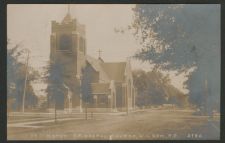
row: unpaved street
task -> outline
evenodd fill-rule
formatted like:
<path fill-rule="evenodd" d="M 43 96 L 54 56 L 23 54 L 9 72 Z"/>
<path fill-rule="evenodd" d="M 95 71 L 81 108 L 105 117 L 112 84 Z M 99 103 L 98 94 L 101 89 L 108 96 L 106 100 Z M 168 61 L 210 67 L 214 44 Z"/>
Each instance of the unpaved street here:
<path fill-rule="evenodd" d="M 95 139 L 112 140 L 128 140 L 165 139 L 195 139 L 199 140 L 210 139 L 219 139 L 220 130 L 219 117 L 215 117 L 211 119 L 205 116 L 196 116 L 192 115 L 192 111 L 186 110 L 146 110 L 129 113 L 128 115 L 124 114 L 94 114 L 92 119 L 89 114 L 89 119 L 85 120 L 82 115 L 70 117 L 71 118 L 60 119 L 56 122 L 32 122 L 27 127 L 14 126 L 12 126 L 16 124 L 8 123 L 8 139 L 12 139 L 47 140 L 81 140 L 86 139 L 91 140 Z"/>

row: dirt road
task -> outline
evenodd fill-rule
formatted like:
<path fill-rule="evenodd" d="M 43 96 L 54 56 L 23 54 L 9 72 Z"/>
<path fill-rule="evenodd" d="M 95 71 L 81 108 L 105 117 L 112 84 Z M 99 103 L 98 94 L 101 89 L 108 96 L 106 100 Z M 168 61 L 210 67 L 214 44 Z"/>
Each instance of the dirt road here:
<path fill-rule="evenodd" d="M 205 140 L 203 139 L 219 139 L 220 130 L 219 117 L 211 119 L 205 116 L 194 116 L 191 111 L 181 110 L 143 110 L 145 111 L 132 112 L 134 113 L 115 115 L 109 115 L 107 114 L 99 116 L 95 115 L 91 120 L 89 116 L 88 120 L 74 118 L 69 120 L 59 120 L 55 123 L 56 122 L 35 122 L 30 128 L 22 127 L 8 127 L 8 139 L 27 140 L 25 139 L 34 140 L 85 140 L 83 139 L 92 140 L 148 140 L 161 139 L 159 140 L 169 139 L 173 140 L 182 139 Z M 38 128 L 32 128 L 32 126 L 40 127 Z"/>

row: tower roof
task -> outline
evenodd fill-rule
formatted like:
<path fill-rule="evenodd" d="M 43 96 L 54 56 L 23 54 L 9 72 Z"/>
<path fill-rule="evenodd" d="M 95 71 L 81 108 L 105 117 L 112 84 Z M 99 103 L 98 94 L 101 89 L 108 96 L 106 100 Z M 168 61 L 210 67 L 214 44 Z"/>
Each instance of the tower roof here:
<path fill-rule="evenodd" d="M 64 18 L 62 22 L 63 23 L 67 23 L 72 21 L 72 19 L 70 13 L 67 13 L 67 14 Z"/>
<path fill-rule="evenodd" d="M 70 13 L 70 5 L 68 5 L 68 9 L 67 13 L 62 22 L 63 23 L 67 23 L 71 21 L 72 21 L 72 19 Z"/>

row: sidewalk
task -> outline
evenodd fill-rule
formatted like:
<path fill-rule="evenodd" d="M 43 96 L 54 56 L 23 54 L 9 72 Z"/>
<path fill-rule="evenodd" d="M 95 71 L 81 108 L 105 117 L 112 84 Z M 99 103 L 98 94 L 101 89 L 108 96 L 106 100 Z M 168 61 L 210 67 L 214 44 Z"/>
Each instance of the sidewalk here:
<path fill-rule="evenodd" d="M 9 123 L 8 122 L 7 127 L 26 127 L 39 128 L 43 126 L 36 126 L 32 124 L 48 123 L 55 122 L 55 119 L 47 119 L 49 120 L 45 120 L 39 121 L 41 120 L 37 121 L 24 122 L 16 123 Z M 65 118 L 63 119 L 57 119 L 57 121 L 63 121 L 76 120 L 80 120 L 85 118 Z"/>

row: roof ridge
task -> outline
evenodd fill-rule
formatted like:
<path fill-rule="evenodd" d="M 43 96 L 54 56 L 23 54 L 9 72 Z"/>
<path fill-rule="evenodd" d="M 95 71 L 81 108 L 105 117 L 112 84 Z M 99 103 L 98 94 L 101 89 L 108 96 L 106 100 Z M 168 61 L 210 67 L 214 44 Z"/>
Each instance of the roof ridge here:
<path fill-rule="evenodd" d="M 126 62 L 103 62 L 106 64 L 115 64 L 122 63 L 126 64 Z"/>

